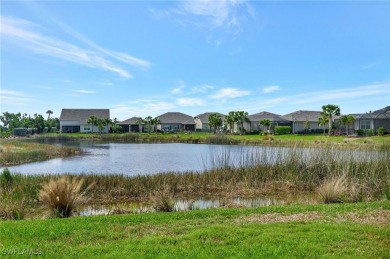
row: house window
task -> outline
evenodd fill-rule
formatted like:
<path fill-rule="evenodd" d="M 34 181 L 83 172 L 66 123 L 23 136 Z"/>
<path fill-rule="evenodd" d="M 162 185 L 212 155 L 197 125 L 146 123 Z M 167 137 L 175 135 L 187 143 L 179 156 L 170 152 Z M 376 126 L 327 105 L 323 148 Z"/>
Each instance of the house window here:
<path fill-rule="evenodd" d="M 90 127 L 84 127 L 85 132 L 86 131 L 89 131 L 90 129 Z"/>
<path fill-rule="evenodd" d="M 363 130 L 367 130 L 371 129 L 371 121 L 369 120 L 361 120 L 360 128 Z"/>

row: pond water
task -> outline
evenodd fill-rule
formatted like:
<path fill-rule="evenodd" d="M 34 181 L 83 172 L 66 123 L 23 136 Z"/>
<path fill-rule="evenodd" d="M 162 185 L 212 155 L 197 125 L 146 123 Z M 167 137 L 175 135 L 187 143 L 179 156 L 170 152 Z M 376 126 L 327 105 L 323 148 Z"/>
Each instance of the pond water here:
<path fill-rule="evenodd" d="M 146 144 L 124 143 L 110 143 L 81 142 L 72 144 L 84 149 L 84 154 L 76 156 L 64 158 L 59 158 L 41 162 L 30 163 L 7 168 L 13 173 L 32 174 L 59 174 L 66 173 L 79 174 L 84 173 L 107 174 L 122 174 L 131 176 L 138 175 L 154 174 L 162 172 L 181 172 L 196 171 L 201 172 L 207 169 L 226 166 L 239 166 L 252 165 L 255 163 L 282 163 L 287 160 L 298 159 L 303 161 L 316 157 L 332 156 L 326 159 L 336 159 L 341 160 L 344 156 L 347 161 L 354 160 L 364 160 L 381 159 L 381 157 L 377 152 L 347 151 L 337 151 L 327 152 L 330 150 L 292 148 L 249 146 L 223 145 L 192 144 L 170 143 Z"/>
<path fill-rule="evenodd" d="M 195 144 L 166 143 L 162 144 L 103 143 L 82 142 L 75 144 L 85 151 L 82 155 L 64 158 L 57 158 L 46 161 L 30 163 L 21 165 L 8 167 L 11 172 L 26 174 L 51 174 L 72 173 L 76 174 L 85 173 L 110 174 L 140 175 L 149 174 L 155 174 L 161 172 L 174 172 L 201 171 L 213 167 L 213 160 L 215 160 L 215 154 L 220 154 L 228 149 L 230 154 L 241 154 L 250 151 L 251 147 L 217 145 Z"/>

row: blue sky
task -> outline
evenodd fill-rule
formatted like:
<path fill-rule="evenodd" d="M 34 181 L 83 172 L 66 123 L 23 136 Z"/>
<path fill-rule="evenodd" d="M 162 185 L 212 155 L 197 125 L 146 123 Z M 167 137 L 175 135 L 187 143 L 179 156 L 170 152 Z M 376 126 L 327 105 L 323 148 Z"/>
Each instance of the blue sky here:
<path fill-rule="evenodd" d="M 233 110 L 244 110 L 250 114 L 267 111 L 283 115 L 298 110 L 321 110 L 321 106 L 327 104 L 338 104 L 343 114 L 368 112 L 390 105 L 390 1 L 208 1 L 1 1 L 1 78 L 0 91 L 1 111 L 35 113 L 44 114 L 50 108 L 58 118 L 62 108 L 110 108 L 112 118 L 123 120 L 135 116 L 156 116 L 169 111 L 180 111 L 193 116 L 205 112 L 216 112 L 226 113 Z"/>

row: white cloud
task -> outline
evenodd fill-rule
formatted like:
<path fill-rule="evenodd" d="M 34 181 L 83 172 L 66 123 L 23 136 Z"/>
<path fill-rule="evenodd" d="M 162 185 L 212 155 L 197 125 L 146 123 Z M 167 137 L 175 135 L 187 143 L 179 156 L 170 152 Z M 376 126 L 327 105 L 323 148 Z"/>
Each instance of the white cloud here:
<path fill-rule="evenodd" d="M 25 20 L 16 19 L 2 16 L 0 17 L 2 41 L 6 43 L 8 42 L 13 45 L 17 45 L 21 47 L 32 51 L 36 53 L 78 64 L 93 68 L 97 68 L 115 73 L 123 78 L 131 78 L 132 76 L 129 72 L 115 61 L 119 61 L 140 68 L 147 68 L 151 65 L 149 62 L 131 56 L 127 54 L 105 49 L 92 42 L 80 34 L 74 31 L 62 24 L 62 27 L 66 28 L 68 33 L 87 44 L 91 49 L 82 48 L 74 44 L 66 42 L 57 38 L 40 33 L 37 29 L 43 29 L 38 25 Z"/>
<path fill-rule="evenodd" d="M 82 90 L 73 90 L 73 92 L 84 94 L 94 94 L 97 92 L 89 90 L 85 90 L 81 89 Z"/>
<path fill-rule="evenodd" d="M 244 0 L 198 0 L 196 1 L 179 1 L 177 7 L 169 10 L 170 14 L 175 16 L 177 22 L 183 26 L 189 25 L 204 30 L 208 33 L 208 41 L 218 45 L 233 40 L 242 30 L 242 21 L 248 18 L 254 18 L 256 15 L 254 10 L 248 1 Z"/>
<path fill-rule="evenodd" d="M 32 99 L 27 95 L 20 92 L 14 91 L 12 90 L 0 89 L 0 103 L 3 105 L 7 104 L 8 105 L 25 105 L 32 101 Z"/>
<path fill-rule="evenodd" d="M 209 85 L 205 84 L 207 85 L 203 85 L 195 87 L 192 88 L 191 91 L 192 94 L 201 93 L 206 93 L 210 90 L 214 89 L 214 86 Z"/>
<path fill-rule="evenodd" d="M 251 92 L 246 90 L 242 90 L 235 88 L 223 88 L 221 89 L 213 95 L 210 96 L 210 98 L 214 99 L 231 98 L 235 98 L 250 95 Z"/>
<path fill-rule="evenodd" d="M 262 90 L 263 93 L 270 93 L 280 90 L 280 87 L 278 86 L 266 86 L 268 87 L 264 87 Z"/>
<path fill-rule="evenodd" d="M 205 104 L 203 100 L 198 98 L 180 98 L 176 100 L 176 103 L 181 106 L 203 106 Z"/>

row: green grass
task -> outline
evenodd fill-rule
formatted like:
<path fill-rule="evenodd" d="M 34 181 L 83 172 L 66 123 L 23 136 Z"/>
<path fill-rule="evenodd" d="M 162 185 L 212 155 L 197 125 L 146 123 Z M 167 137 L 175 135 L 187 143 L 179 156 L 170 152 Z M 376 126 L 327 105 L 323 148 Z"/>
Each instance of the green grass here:
<path fill-rule="evenodd" d="M 380 202 L 331 205 L 313 205 L 273 206 L 257 209 L 215 209 L 185 212 L 87 217 L 63 219 L 12 221 L 0 221 L 0 252 L 4 253 L 10 249 L 39 252 L 45 258 L 98 258 L 105 257 L 116 258 L 153 257 L 164 258 L 219 258 L 223 257 L 284 258 L 388 258 L 390 254 L 390 226 L 378 219 L 389 217 L 390 202 Z M 262 223 L 255 220 L 274 217 L 277 219 Z M 301 219 L 294 220 L 294 216 L 301 216 Z M 316 215 L 306 218 L 301 215 Z M 360 219 L 371 219 L 365 222 Z M 283 221 L 277 218 L 288 219 Z"/>
<path fill-rule="evenodd" d="M 80 149 L 74 147 L 42 144 L 38 143 L 30 142 L 19 140 L 0 140 L 0 166 L 8 166 L 39 161 L 46 160 L 54 158 L 71 156 L 82 153 Z"/>

